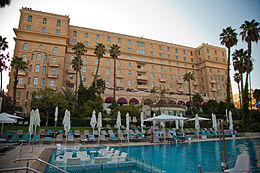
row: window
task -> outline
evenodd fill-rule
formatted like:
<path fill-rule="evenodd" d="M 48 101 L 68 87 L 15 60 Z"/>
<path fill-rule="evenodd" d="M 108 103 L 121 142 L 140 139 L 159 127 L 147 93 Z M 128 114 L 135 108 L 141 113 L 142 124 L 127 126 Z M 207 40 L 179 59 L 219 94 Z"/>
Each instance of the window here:
<path fill-rule="evenodd" d="M 168 58 L 170 58 L 170 54 L 168 54 Z"/>
<path fill-rule="evenodd" d="M 128 59 L 131 59 L 131 56 L 128 56 Z"/>
<path fill-rule="evenodd" d="M 25 59 L 26 59 L 26 54 L 22 54 L 22 58 Z"/>
<path fill-rule="evenodd" d="M 184 57 L 184 61 L 186 61 L 186 57 Z"/>
<path fill-rule="evenodd" d="M 33 85 L 38 85 L 38 78 L 34 78 L 33 83 Z"/>
<path fill-rule="evenodd" d="M 73 36 L 77 36 L 77 31 L 73 31 Z"/>
<path fill-rule="evenodd" d="M 163 71 L 163 67 L 161 65 L 160 70 L 161 71 Z"/>
<path fill-rule="evenodd" d="M 210 60 L 210 56 L 208 56 L 208 60 Z"/>
<path fill-rule="evenodd" d="M 224 56 L 224 52 L 222 52 L 222 56 Z"/>
<path fill-rule="evenodd" d="M 121 82 L 121 80 L 119 79 L 117 79 L 117 84 L 120 84 Z"/>
<path fill-rule="evenodd" d="M 191 56 L 193 56 L 192 50 L 190 53 Z"/>
<path fill-rule="evenodd" d="M 141 61 L 145 61 L 145 58 L 139 57 L 137 57 L 137 60 Z"/>
<path fill-rule="evenodd" d="M 210 76 L 210 79 L 213 80 L 213 78 L 214 77 Z"/>
<path fill-rule="evenodd" d="M 31 30 L 31 25 L 27 25 L 26 30 L 29 31 Z"/>
<path fill-rule="evenodd" d="M 128 62 L 128 67 L 131 68 L 131 62 Z"/>
<path fill-rule="evenodd" d="M 132 81 L 130 79 L 128 82 L 128 86 L 131 86 L 132 85 Z"/>
<path fill-rule="evenodd" d="M 56 74 L 56 69 L 51 69 L 51 73 L 54 74 Z"/>
<path fill-rule="evenodd" d="M 47 19 L 45 18 L 43 18 L 43 24 L 47 24 Z"/>
<path fill-rule="evenodd" d="M 76 45 L 76 40 L 74 38 L 72 41 L 73 46 L 75 43 Z"/>
<path fill-rule="evenodd" d="M 47 55 L 44 55 L 44 62 L 47 62 Z"/>
<path fill-rule="evenodd" d="M 106 74 L 109 74 L 110 73 L 110 69 L 106 69 Z"/>
<path fill-rule="evenodd" d="M 128 52 L 131 52 L 131 48 L 128 48 Z"/>
<path fill-rule="evenodd" d="M 176 56 L 176 60 L 178 60 L 178 56 Z"/>
<path fill-rule="evenodd" d="M 172 76 L 170 74 L 169 79 L 171 82 L 172 80 Z"/>
<path fill-rule="evenodd" d="M 161 50 L 161 45 L 159 45 L 159 50 Z"/>
<path fill-rule="evenodd" d="M 24 43 L 23 49 L 26 50 L 28 49 L 28 44 L 26 43 Z"/>
<path fill-rule="evenodd" d="M 191 62 L 193 62 L 193 58 L 191 58 Z"/>
<path fill-rule="evenodd" d="M 189 87 L 187 86 L 186 85 L 186 90 L 189 91 Z"/>
<path fill-rule="evenodd" d="M 42 73 L 46 74 L 44 73 L 46 73 L 46 68 L 47 67 L 43 66 Z"/>
<path fill-rule="evenodd" d="M 154 74 L 151 74 L 151 78 L 154 79 Z"/>
<path fill-rule="evenodd" d="M 223 61 L 225 64 L 225 59 L 223 57 Z"/>
<path fill-rule="evenodd" d="M 108 43 L 107 45 L 107 49 L 110 49 L 110 45 Z"/>
<path fill-rule="evenodd" d="M 185 67 L 187 67 L 187 64 L 184 64 Z"/>
<path fill-rule="evenodd" d="M 151 66 L 151 70 L 153 71 L 154 70 L 154 66 L 152 64 Z"/>
<path fill-rule="evenodd" d="M 83 72 L 86 72 L 86 67 L 84 65 L 82 69 L 83 69 Z"/>
<path fill-rule="evenodd" d="M 160 78 L 163 79 L 163 74 L 160 74 Z"/>
<path fill-rule="evenodd" d="M 146 46 L 145 45 L 144 42 L 138 42 L 137 40 L 137 46 L 142 47 Z"/>
<path fill-rule="evenodd" d="M 57 54 L 58 52 L 58 48 L 56 46 L 54 49 L 54 53 Z"/>
<path fill-rule="evenodd" d="M 170 83 L 170 87 L 172 90 L 173 86 L 172 83 Z"/>
<path fill-rule="evenodd" d="M 198 55 L 200 55 L 200 51 L 198 51 Z"/>
<path fill-rule="evenodd" d="M 179 63 L 176 63 L 177 66 L 179 66 Z"/>
<path fill-rule="evenodd" d="M 218 75 L 217 78 L 217 82 L 221 81 L 220 80 Z"/>
<path fill-rule="evenodd" d="M 175 52 L 178 53 L 178 49 L 176 48 L 175 47 Z"/>
<path fill-rule="evenodd" d="M 121 70 L 118 70 L 117 73 L 119 76 L 121 74 Z"/>
<path fill-rule="evenodd" d="M 71 62 L 74 58 L 74 57 L 72 54 L 71 58 Z"/>
<path fill-rule="evenodd" d="M 110 61 L 108 59 L 107 61 L 107 65 L 110 65 Z"/>
<path fill-rule="evenodd" d="M 88 33 L 85 33 L 85 38 L 88 38 Z"/>
<path fill-rule="evenodd" d="M 128 71 L 128 76 L 131 76 L 131 71 Z"/>
<path fill-rule="evenodd" d="M 150 51 L 150 55 L 153 55 L 153 51 Z"/>
<path fill-rule="evenodd" d="M 153 81 L 152 83 L 152 88 L 156 87 L 155 86 L 155 83 Z"/>
<path fill-rule="evenodd" d="M 118 62 L 118 66 L 121 66 L 121 62 L 119 60 Z"/>
<path fill-rule="evenodd" d="M 183 54 L 186 54 L 185 50 L 183 50 Z"/>
<path fill-rule="evenodd" d="M 86 76 L 84 74 L 82 77 L 82 81 L 85 82 L 86 82 Z"/>
<path fill-rule="evenodd" d="M 221 87 L 218 83 L 217 87 L 220 91 Z"/>
<path fill-rule="evenodd" d="M 54 80 L 50 80 L 50 86 L 54 86 Z"/>
<path fill-rule="evenodd" d="M 96 40 L 100 40 L 100 37 L 97 33 L 96 38 Z"/>
<path fill-rule="evenodd" d="M 203 75 L 203 71 L 201 69 L 201 75 Z"/>
<path fill-rule="evenodd" d="M 18 80 L 18 84 L 22 84 L 23 82 L 23 78 L 19 78 Z"/>
<path fill-rule="evenodd" d="M 180 74 L 180 70 L 178 69 L 177 68 L 177 73 Z"/>
<path fill-rule="evenodd" d="M 40 66 L 41 65 L 35 65 L 35 72 L 39 72 Z"/>
<path fill-rule="evenodd" d="M 88 41 L 84 41 L 84 45 L 87 46 L 88 46 Z"/>
<path fill-rule="evenodd" d="M 137 49 L 137 54 L 145 54 L 145 51 L 143 50 Z"/>
<path fill-rule="evenodd" d="M 73 75 L 69 75 L 69 79 L 72 80 L 73 80 Z"/>
<path fill-rule="evenodd" d="M 202 60 L 200 56 L 199 59 L 200 62 Z"/>
<path fill-rule="evenodd" d="M 37 53 L 36 58 L 36 60 L 41 60 L 41 54 L 39 53 Z"/>
<path fill-rule="evenodd" d="M 169 72 L 171 72 L 172 71 L 170 67 L 169 68 Z"/>
<path fill-rule="evenodd" d="M 172 62 L 168 61 L 168 65 L 171 65 L 171 63 Z"/>
<path fill-rule="evenodd" d="M 159 53 L 159 56 L 162 57 L 162 53 Z"/>
<path fill-rule="evenodd" d="M 97 70 L 97 67 L 95 67 L 94 71 L 96 74 Z"/>
<path fill-rule="evenodd" d="M 60 35 L 60 29 L 56 29 L 56 35 Z"/>
<path fill-rule="evenodd" d="M 43 33 L 47 30 L 46 29 L 45 27 L 42 27 L 42 31 Z"/>
<path fill-rule="evenodd" d="M 180 78 L 181 77 L 177 76 L 177 80 L 180 80 Z"/>
<path fill-rule="evenodd" d="M 150 46 L 151 50 L 153 47 L 153 45 L 151 43 Z"/>
<path fill-rule="evenodd" d="M 45 79 L 43 77 L 41 80 L 41 86 L 44 86 L 45 82 Z"/>
<path fill-rule="evenodd" d="M 131 40 L 128 40 L 128 45 L 131 45 Z"/>
<path fill-rule="evenodd" d="M 111 40 L 110 36 L 108 36 L 107 39 L 108 42 L 112 41 Z"/>
<path fill-rule="evenodd" d="M 217 55 L 217 51 L 215 49 L 215 55 Z"/>
<path fill-rule="evenodd" d="M 95 64 L 98 64 L 98 59 L 95 59 Z"/>
<path fill-rule="evenodd" d="M 70 65 L 70 69 L 73 70 L 74 70 L 72 65 Z"/>
<path fill-rule="evenodd" d="M 216 61 L 218 61 L 218 57 L 216 57 Z"/>
<path fill-rule="evenodd" d="M 204 82 L 203 76 L 202 78 L 201 76 L 201 81 Z"/>
<path fill-rule="evenodd" d="M 207 53 L 209 53 L 209 49 L 207 47 Z"/>
<path fill-rule="evenodd" d="M 223 86 L 223 91 L 225 89 L 225 85 L 223 83 L 222 88 Z"/>
<path fill-rule="evenodd" d="M 57 26 L 61 26 L 61 21 L 59 19 L 57 22 Z"/>
<path fill-rule="evenodd" d="M 106 84 L 109 84 L 110 82 L 109 78 L 106 79 Z"/>
<path fill-rule="evenodd" d="M 32 16 L 28 16 L 28 22 L 32 22 Z"/>
<path fill-rule="evenodd" d="M 212 70 L 210 69 L 209 70 L 209 71 L 212 75 Z"/>
<path fill-rule="evenodd" d="M 26 94 L 26 99 L 28 99 L 29 95 L 29 91 L 27 91 Z"/>
<path fill-rule="evenodd" d="M 121 42 L 121 39 L 119 37 L 118 39 L 118 44 L 122 43 Z"/>
<path fill-rule="evenodd" d="M 168 46 L 167 49 L 168 53 L 170 50 L 170 48 Z"/>

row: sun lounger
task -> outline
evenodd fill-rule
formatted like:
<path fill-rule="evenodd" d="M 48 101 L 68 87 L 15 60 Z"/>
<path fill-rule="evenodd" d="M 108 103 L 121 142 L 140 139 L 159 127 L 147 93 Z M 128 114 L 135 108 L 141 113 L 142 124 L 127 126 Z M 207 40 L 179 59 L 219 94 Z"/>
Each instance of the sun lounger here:
<path fill-rule="evenodd" d="M 108 130 L 108 134 L 111 135 L 115 135 L 113 131 L 114 130 Z"/>
<path fill-rule="evenodd" d="M 94 135 L 88 135 L 88 141 L 89 143 L 93 143 L 97 142 L 97 140 Z"/>
<path fill-rule="evenodd" d="M 74 143 L 74 136 L 72 135 L 68 135 L 67 140 L 67 142 L 71 142 Z"/>
<path fill-rule="evenodd" d="M 194 132 L 194 133 L 197 137 L 201 137 L 201 136 L 198 132 Z"/>
<path fill-rule="evenodd" d="M 21 139 L 22 140 L 17 141 L 19 142 L 28 143 L 29 141 L 29 139 L 30 135 L 26 133 L 25 135 L 24 133 Z"/>
<path fill-rule="evenodd" d="M 8 138 L 9 134 L 7 133 L 3 133 L 5 134 L 1 135 L 0 140 L 0 142 L 7 142 L 8 140 Z"/>
<path fill-rule="evenodd" d="M 31 142 L 32 143 L 34 144 L 39 142 L 40 138 L 40 134 L 36 134 L 32 136 L 34 137 L 33 138 Z"/>
<path fill-rule="evenodd" d="M 44 137 L 44 139 L 43 143 L 47 143 L 51 144 L 52 140 L 52 137 Z"/>
<path fill-rule="evenodd" d="M 107 132 L 104 130 L 103 131 L 102 129 L 101 134 L 105 136 L 107 135 Z"/>
<path fill-rule="evenodd" d="M 55 141 L 55 143 L 62 143 L 63 141 L 63 135 L 61 134 L 62 135 L 57 135 Z"/>
<path fill-rule="evenodd" d="M 84 143 L 88 142 L 88 140 L 86 136 L 87 135 L 82 134 L 81 136 L 80 134 L 80 141 L 81 143 L 86 142 Z"/>
<path fill-rule="evenodd" d="M 23 121 L 19 121 L 18 124 L 19 125 L 23 125 Z"/>
<path fill-rule="evenodd" d="M 100 135 L 100 142 L 103 143 L 107 143 L 108 141 L 105 136 L 106 135 Z"/>
<path fill-rule="evenodd" d="M 14 133 L 9 141 L 8 140 L 9 143 L 18 142 L 19 136 L 19 134 L 15 133 L 15 135 Z"/>
<path fill-rule="evenodd" d="M 237 158 L 235 165 L 235 167 L 230 169 L 224 170 L 224 172 L 231 172 L 229 173 L 234 172 L 245 173 L 249 173 L 250 171 L 250 163 L 249 158 L 248 156 L 238 155 Z"/>
<path fill-rule="evenodd" d="M 110 135 L 110 141 L 113 142 L 118 142 L 119 141 L 116 137 L 115 135 Z"/>
<path fill-rule="evenodd" d="M 17 134 L 19 134 L 19 136 L 22 136 L 23 134 L 23 130 L 19 130 L 18 129 Z"/>
<path fill-rule="evenodd" d="M 79 137 L 80 135 L 80 130 L 74 130 L 74 135 L 75 137 Z"/>
<path fill-rule="evenodd" d="M 45 136 L 45 129 L 39 129 L 39 132 L 40 136 Z"/>
<path fill-rule="evenodd" d="M 94 133 L 92 133 L 96 136 L 100 135 L 99 134 L 97 130 L 94 130 Z"/>
<path fill-rule="evenodd" d="M 90 135 L 89 134 L 89 130 L 84 130 L 84 133 L 82 133 L 86 136 Z"/>
<path fill-rule="evenodd" d="M 127 135 L 127 130 L 123 130 L 123 135 Z"/>
<path fill-rule="evenodd" d="M 121 162 L 125 162 L 128 154 L 124 152 L 122 152 L 121 155 L 115 155 L 111 157 L 112 161 L 112 162 L 117 163 Z"/>
<path fill-rule="evenodd" d="M 77 157 L 80 158 L 81 161 L 85 162 L 86 161 L 90 161 L 90 156 L 88 155 L 86 151 L 78 151 L 77 153 Z"/>
<path fill-rule="evenodd" d="M 24 125 L 28 125 L 28 121 L 24 121 Z"/>
<path fill-rule="evenodd" d="M 122 135 L 124 134 L 118 134 L 118 137 L 119 141 L 126 142 L 127 142 L 127 139 Z"/>

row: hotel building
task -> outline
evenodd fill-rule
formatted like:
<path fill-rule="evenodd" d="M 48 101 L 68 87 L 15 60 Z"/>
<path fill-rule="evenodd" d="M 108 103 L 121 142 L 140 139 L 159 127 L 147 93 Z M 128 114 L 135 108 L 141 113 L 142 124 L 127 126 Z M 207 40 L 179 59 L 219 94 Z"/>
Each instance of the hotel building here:
<path fill-rule="evenodd" d="M 97 43 L 104 43 L 107 52 L 101 60 L 98 77 L 104 79 L 107 87 L 105 92 L 102 96 L 105 105 L 111 102 L 113 83 L 113 60 L 110 56 L 108 51 L 113 44 L 119 44 L 121 53 L 117 60 L 117 75 L 116 79 L 117 85 L 116 100 L 123 104 L 127 104 L 132 102 L 141 104 L 150 94 L 150 90 L 154 87 L 165 87 L 169 92 L 169 97 L 172 98 L 171 103 L 184 104 L 189 100 L 188 92 L 188 83 L 183 80 L 184 74 L 190 72 L 194 73 L 195 81 L 191 81 L 191 92 L 201 94 L 204 100 L 215 99 L 218 101 L 224 101 L 226 96 L 227 61 L 225 49 L 207 44 L 202 44 L 196 48 L 170 43 L 139 37 L 70 25 L 70 20 L 69 16 L 36 11 L 29 8 L 22 8 L 18 28 L 14 28 L 15 36 L 15 45 L 14 56 L 22 57 L 28 63 L 28 68 L 27 72 L 19 71 L 19 82 L 17 92 L 17 104 L 21 106 L 23 112 L 27 113 L 30 111 L 29 104 L 37 89 L 45 87 L 49 87 L 56 91 L 60 91 L 62 87 L 69 85 L 73 87 L 75 83 L 75 72 L 72 68 L 71 61 L 74 57 L 72 47 L 78 42 L 84 43 L 87 51 L 82 58 L 83 62 L 82 73 L 82 77 L 84 86 L 90 86 L 94 78 L 97 61 L 94 50 Z M 10 80 L 8 87 L 8 94 L 12 97 L 14 79 L 12 74 L 13 68 L 9 74 Z"/>

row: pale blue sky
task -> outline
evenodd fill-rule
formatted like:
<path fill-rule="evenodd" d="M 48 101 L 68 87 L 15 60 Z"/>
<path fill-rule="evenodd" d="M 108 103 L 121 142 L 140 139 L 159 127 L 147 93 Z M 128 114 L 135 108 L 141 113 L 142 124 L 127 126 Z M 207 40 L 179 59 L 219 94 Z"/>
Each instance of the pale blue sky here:
<path fill-rule="evenodd" d="M 239 28 L 244 21 L 254 19 L 260 23 L 260 0 L 167 0 L 78 0 L 48 0 L 12 0 L 11 5 L 0 10 L 0 34 L 8 39 L 10 46 L 9 51 L 12 57 L 15 43 L 12 38 L 15 37 L 13 29 L 18 27 L 20 13 L 19 10 L 23 7 L 29 7 L 36 10 L 70 16 L 70 24 L 73 25 L 115 32 L 152 39 L 189 46 L 196 47 L 202 43 L 206 43 L 217 46 L 221 46 L 219 40 L 219 35 L 224 27 L 232 26 L 239 34 L 241 30 Z M 252 55 L 254 59 L 254 70 L 252 74 L 253 88 L 260 88 L 260 81 L 258 75 L 260 72 L 260 61 L 260 46 L 254 43 Z M 232 50 L 243 48 L 247 48 L 246 43 L 241 41 L 240 35 L 237 47 L 232 48 Z M 4 87 L 8 84 L 9 77 L 7 71 L 4 75 Z M 232 80 L 232 85 L 233 93 L 238 93 L 237 85 Z M 233 69 L 230 74 L 233 76 Z"/>

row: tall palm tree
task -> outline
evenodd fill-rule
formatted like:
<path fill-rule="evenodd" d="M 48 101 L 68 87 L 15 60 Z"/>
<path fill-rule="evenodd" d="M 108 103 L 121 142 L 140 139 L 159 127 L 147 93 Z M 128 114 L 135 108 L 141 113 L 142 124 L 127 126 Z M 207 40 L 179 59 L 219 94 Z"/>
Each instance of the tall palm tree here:
<path fill-rule="evenodd" d="M 82 58 L 80 58 L 84 55 L 85 51 L 86 53 L 85 46 L 82 42 L 77 42 L 72 49 L 74 50 L 74 53 L 76 56 L 75 60 L 77 57 L 78 59 L 77 63 L 78 61 L 77 70 L 75 71 L 78 71 L 80 79 L 80 83 L 82 84 L 82 82 L 81 69 L 80 71 L 82 64 Z M 77 88 L 77 85 L 76 86 Z"/>
<path fill-rule="evenodd" d="M 75 57 L 72 61 L 71 63 L 72 67 L 76 72 L 75 85 L 76 86 L 75 89 L 75 95 L 77 95 L 77 85 L 78 73 L 79 73 L 81 77 L 81 72 L 80 74 L 81 70 L 81 66 L 83 65 L 82 59 L 78 57 Z"/>
<path fill-rule="evenodd" d="M 242 37 L 242 41 L 246 41 L 248 44 L 248 56 L 246 68 L 247 69 L 246 76 L 245 87 L 244 92 L 247 93 L 248 93 L 248 83 L 250 72 L 251 55 L 252 49 L 252 42 L 254 42 L 258 43 L 258 41 L 260 38 L 259 31 L 260 33 L 259 23 L 257 22 L 253 19 L 250 23 L 250 21 L 245 21 L 245 23 L 240 26 L 240 30 L 241 28 L 242 30 L 240 33 L 240 34 Z M 248 96 L 246 96 L 245 100 L 246 98 L 248 101 Z M 251 99 L 251 95 L 250 93 L 250 97 Z M 248 108 L 248 105 L 244 105 L 247 106 Z M 244 94 L 246 95 L 248 94 Z M 246 109 L 248 109 L 247 107 Z M 251 108 L 252 110 L 252 107 Z"/>
<path fill-rule="evenodd" d="M 105 53 L 105 45 L 101 43 L 97 43 L 96 48 L 95 46 L 94 54 L 98 57 L 98 61 L 97 68 L 93 82 L 94 85 L 95 83 L 95 82 L 97 79 L 98 72 L 99 70 L 100 60 L 103 56 Z"/>
<path fill-rule="evenodd" d="M 189 85 L 189 100 L 191 104 L 191 89 L 190 84 L 191 80 L 194 80 L 194 73 L 188 72 L 190 73 L 186 73 L 183 77 L 184 81 L 188 81 Z"/>
<path fill-rule="evenodd" d="M 16 70 L 14 70 L 14 78 L 13 93 L 13 113 L 15 112 L 16 100 L 16 95 L 18 80 L 18 72 L 21 71 L 25 71 L 27 68 L 27 63 L 22 59 L 24 58 L 15 56 L 12 60 L 11 63 L 11 67 Z"/>
<path fill-rule="evenodd" d="M 119 46 L 115 44 L 113 44 L 110 49 L 109 51 L 110 55 L 114 60 L 114 82 L 113 95 L 113 99 L 116 100 L 115 97 L 116 93 L 115 95 L 116 89 L 116 60 L 120 54 L 120 46 Z"/>
<path fill-rule="evenodd" d="M 242 98 L 241 100 L 241 94 L 240 87 L 239 83 L 242 82 L 241 78 L 242 80 L 242 75 L 239 73 L 235 73 L 234 75 L 234 79 L 236 83 L 237 81 L 239 94 L 240 107 L 242 110 L 242 103 L 241 105 L 242 101 L 241 102 Z"/>
<path fill-rule="evenodd" d="M 255 89 L 253 93 L 253 97 L 256 99 L 257 106 L 258 104 L 258 103 L 260 100 L 260 89 Z M 259 107 L 258 106 L 258 108 L 259 108 Z"/>
<path fill-rule="evenodd" d="M 227 95 L 226 100 L 228 107 L 229 110 L 231 105 L 230 86 L 231 88 L 230 79 L 230 57 L 231 47 L 232 47 L 237 44 L 238 41 L 237 36 L 237 32 L 236 34 L 235 29 L 232 29 L 231 26 L 224 29 L 223 28 L 221 35 L 220 33 L 220 38 L 221 44 L 226 46 L 228 50 L 228 65 L 227 70 L 228 74 L 227 79 L 227 85 L 226 89 Z"/>

